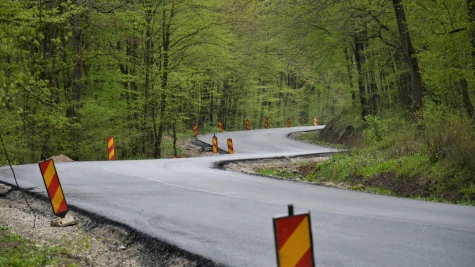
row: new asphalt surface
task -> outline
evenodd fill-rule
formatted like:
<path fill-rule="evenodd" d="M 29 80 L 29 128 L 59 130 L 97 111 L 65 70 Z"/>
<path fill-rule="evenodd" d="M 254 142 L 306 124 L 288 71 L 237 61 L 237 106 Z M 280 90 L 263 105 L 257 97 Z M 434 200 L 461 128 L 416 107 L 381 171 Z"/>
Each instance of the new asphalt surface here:
<path fill-rule="evenodd" d="M 275 256 L 272 217 L 286 214 L 287 204 L 293 203 L 297 212 L 311 211 L 315 259 L 318 266 L 475 266 L 475 207 L 436 203 L 376 195 L 253 176 L 210 168 L 214 162 L 224 160 L 299 155 L 331 152 L 331 149 L 302 143 L 288 139 L 287 135 L 292 132 L 320 129 L 320 127 L 300 127 L 220 133 L 216 134 L 220 148 L 227 150 L 226 138 L 232 137 L 236 154 L 197 158 L 150 160 L 56 163 L 57 169 L 68 203 L 91 212 L 128 225 L 140 231 L 173 244 L 183 249 L 229 266 L 275 266 Z M 37 164 L 14 166 L 21 187 L 45 194 L 44 185 Z M 3 166 L 0 170 L 0 180 L 10 183 L 14 183 L 10 170 Z M 212 134 L 198 137 L 201 141 L 211 143 Z"/>

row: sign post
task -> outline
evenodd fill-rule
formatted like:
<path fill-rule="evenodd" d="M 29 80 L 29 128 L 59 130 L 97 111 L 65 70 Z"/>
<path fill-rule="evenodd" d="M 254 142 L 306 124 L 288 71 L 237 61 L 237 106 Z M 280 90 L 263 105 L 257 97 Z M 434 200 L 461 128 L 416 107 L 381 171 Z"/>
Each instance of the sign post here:
<path fill-rule="evenodd" d="M 276 217 L 273 220 L 274 231 L 277 262 L 277 267 L 314 267 L 313 242 L 312 237 L 310 213 L 304 213 L 295 215 L 293 205 L 288 205 L 288 216 Z"/>
<path fill-rule="evenodd" d="M 108 148 L 108 158 L 110 161 L 115 160 L 115 152 L 114 143 L 114 139 L 112 136 L 107 138 Z"/>
<path fill-rule="evenodd" d="M 39 164 L 40 169 L 44 182 L 51 204 L 54 214 L 59 217 L 64 217 L 68 211 L 68 207 L 66 201 L 59 179 L 53 160 L 49 159 L 41 162 Z"/>

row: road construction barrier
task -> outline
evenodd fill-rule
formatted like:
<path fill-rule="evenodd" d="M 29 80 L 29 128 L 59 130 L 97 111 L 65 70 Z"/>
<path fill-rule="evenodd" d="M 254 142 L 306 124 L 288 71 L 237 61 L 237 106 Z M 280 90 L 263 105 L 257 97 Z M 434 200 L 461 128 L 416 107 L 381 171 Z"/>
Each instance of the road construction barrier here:
<path fill-rule="evenodd" d="M 294 215 L 293 205 L 288 205 L 288 216 L 278 217 L 273 219 L 276 252 L 277 258 L 277 267 L 283 267 L 308 266 L 314 267 L 315 265 L 314 261 L 310 214 L 306 213 Z"/>
<path fill-rule="evenodd" d="M 264 125 L 265 129 L 268 129 L 269 125 L 269 122 L 268 117 L 265 117 L 265 120 Z"/>
<path fill-rule="evenodd" d="M 230 154 L 234 154 L 233 142 L 231 138 L 229 138 L 227 139 L 228 149 L 228 153 Z"/>
<path fill-rule="evenodd" d="M 68 206 L 60 182 L 53 160 L 49 159 L 39 163 L 39 166 L 44 182 L 51 204 L 53 211 L 55 215 L 60 217 L 64 217 L 68 211 Z"/>
<path fill-rule="evenodd" d="M 114 139 L 112 136 L 107 138 L 108 148 L 108 159 L 111 160 L 115 160 L 115 150 L 114 143 Z"/>
<path fill-rule="evenodd" d="M 248 119 L 245 120 L 246 130 L 251 130 L 251 128 L 250 123 Z"/>
<path fill-rule="evenodd" d="M 212 137 L 212 141 L 213 149 L 212 147 L 213 154 L 219 153 L 218 152 L 218 140 L 216 136 L 215 135 Z"/>
<path fill-rule="evenodd" d="M 218 122 L 218 126 L 219 132 L 223 132 L 223 125 L 221 121 L 219 119 Z"/>
<path fill-rule="evenodd" d="M 198 124 L 194 124 L 193 131 L 193 137 L 197 137 L 198 133 Z"/>
<path fill-rule="evenodd" d="M 291 127 L 291 119 L 289 118 L 287 118 L 287 126 L 290 127 Z"/>
<path fill-rule="evenodd" d="M 314 126 L 317 126 L 317 119 L 318 118 L 314 117 Z"/>

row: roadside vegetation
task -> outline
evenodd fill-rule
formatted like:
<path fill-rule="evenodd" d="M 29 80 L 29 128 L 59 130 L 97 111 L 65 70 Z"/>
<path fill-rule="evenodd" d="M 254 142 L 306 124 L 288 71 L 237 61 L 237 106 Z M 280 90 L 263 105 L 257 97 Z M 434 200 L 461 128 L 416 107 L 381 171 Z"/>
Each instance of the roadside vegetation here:
<path fill-rule="evenodd" d="M 322 133 L 309 133 L 299 136 L 301 140 L 310 141 L 316 144 L 335 143 L 345 144 L 349 151 L 335 155 L 327 161 L 313 165 L 313 171 L 304 174 L 301 179 L 318 183 L 327 182 L 348 184 L 350 189 L 390 195 L 473 205 L 475 200 L 475 132 L 471 120 L 454 112 L 447 107 L 432 105 L 427 105 L 417 118 L 404 118 L 397 116 L 383 118 L 372 116 L 367 116 L 365 121 L 358 119 L 351 121 L 348 116 L 332 121 Z M 292 178 L 294 174 L 282 173 L 278 170 L 268 169 L 262 169 L 258 172 L 265 175 L 270 173 L 283 177 Z"/>
<path fill-rule="evenodd" d="M 81 266 L 81 261 L 76 259 L 72 255 L 71 248 L 64 246 L 44 246 L 26 239 L 20 234 L 13 233 L 7 225 L 0 226 L 0 266 L 21 267 L 26 266 L 30 267 L 39 266 Z"/>

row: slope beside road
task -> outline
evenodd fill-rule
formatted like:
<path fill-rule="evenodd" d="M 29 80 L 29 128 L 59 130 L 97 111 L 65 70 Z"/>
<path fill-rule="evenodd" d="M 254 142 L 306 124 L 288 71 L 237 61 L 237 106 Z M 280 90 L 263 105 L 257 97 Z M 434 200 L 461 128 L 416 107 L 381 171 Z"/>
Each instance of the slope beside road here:
<path fill-rule="evenodd" d="M 272 217 L 286 213 L 286 204 L 293 203 L 297 211 L 311 211 L 315 258 L 317 266 L 472 266 L 475 261 L 475 208 L 471 207 L 427 202 L 376 195 L 253 176 L 210 168 L 215 161 L 324 153 L 334 150 L 289 140 L 287 136 L 290 132 L 314 130 L 320 127 L 295 127 L 287 128 L 220 133 L 216 134 L 220 148 L 226 150 L 226 138 L 232 137 L 236 154 L 197 158 L 152 160 L 56 163 L 56 166 L 69 204 L 130 226 L 149 235 L 171 243 L 183 249 L 229 266 L 275 266 L 275 255 L 272 228 Z M 36 164 L 15 167 L 21 186 L 45 195 L 43 182 Z M 0 168 L 0 180 L 14 183 L 8 168 Z M 211 143 L 212 134 L 198 137 L 201 141 Z"/>

